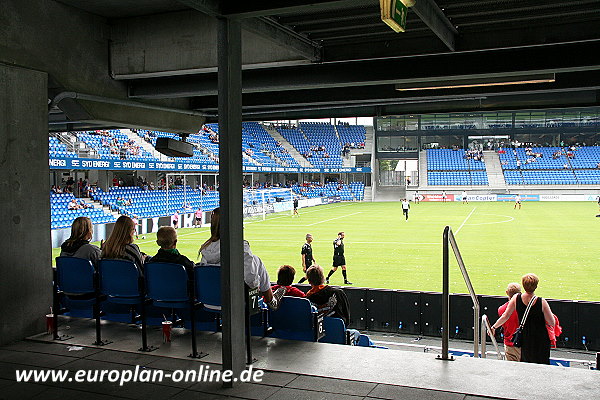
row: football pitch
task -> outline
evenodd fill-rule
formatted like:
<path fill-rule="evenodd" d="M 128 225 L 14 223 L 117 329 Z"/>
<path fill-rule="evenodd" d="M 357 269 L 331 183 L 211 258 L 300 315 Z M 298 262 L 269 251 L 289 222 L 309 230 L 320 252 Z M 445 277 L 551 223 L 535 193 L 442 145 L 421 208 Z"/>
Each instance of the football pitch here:
<path fill-rule="evenodd" d="M 440 292 L 442 288 L 442 233 L 446 224 L 452 227 L 465 263 L 477 294 L 503 295 L 507 283 L 519 280 L 524 273 L 534 272 L 541 278 L 537 292 L 539 296 L 557 299 L 600 301 L 600 267 L 596 233 L 599 222 L 597 203 L 571 202 L 524 202 L 521 210 L 513 208 L 513 203 L 499 202 L 462 204 L 458 202 L 411 204 L 409 220 L 405 222 L 399 202 L 365 203 L 343 203 L 300 209 L 300 216 L 292 217 L 289 212 L 268 215 L 265 221 L 249 221 L 244 228 L 245 239 L 249 241 L 253 252 L 263 260 L 274 282 L 279 265 L 288 264 L 296 268 L 296 282 L 302 274 L 300 252 L 306 233 L 312 233 L 314 259 L 327 271 L 332 267 L 333 241 L 340 230 L 345 232 L 345 252 L 349 279 L 356 287 L 366 287 Z M 181 253 L 196 261 L 199 246 L 209 237 L 209 228 L 180 229 L 178 247 Z M 451 275 L 450 292 L 455 293 L 468 293 L 455 259 L 451 251 Z M 155 234 L 149 234 L 137 242 L 143 252 L 152 255 L 156 253 Z M 331 278 L 331 284 L 341 285 L 343 281 L 340 268 Z M 54 249 L 53 256 L 58 256 L 58 249 Z"/>

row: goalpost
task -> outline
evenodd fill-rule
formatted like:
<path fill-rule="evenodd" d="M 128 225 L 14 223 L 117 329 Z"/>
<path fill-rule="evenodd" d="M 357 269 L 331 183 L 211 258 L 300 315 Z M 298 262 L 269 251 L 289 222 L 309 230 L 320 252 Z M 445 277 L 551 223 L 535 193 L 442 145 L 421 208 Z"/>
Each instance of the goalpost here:
<path fill-rule="evenodd" d="M 176 210 L 179 212 L 194 213 L 203 202 L 203 195 L 201 190 L 199 191 L 196 190 L 196 183 L 202 188 L 203 182 L 202 176 L 207 174 L 205 173 L 168 173 L 165 175 L 166 183 L 166 215 L 172 215 Z M 170 178 L 173 178 L 173 183 L 175 187 L 175 180 L 179 177 L 183 178 L 182 179 L 181 185 L 177 185 L 175 190 L 171 189 L 169 184 Z M 191 177 L 200 177 L 199 182 Z"/>
<path fill-rule="evenodd" d="M 212 207 L 217 206 L 218 202 L 218 195 L 215 199 L 215 194 L 211 192 L 207 199 L 200 189 L 200 191 L 196 190 L 197 185 L 202 186 L 203 182 L 203 175 L 208 175 L 205 173 L 178 173 L 174 172 L 165 174 L 167 184 L 166 191 L 166 215 L 171 216 L 175 211 L 187 213 L 192 213 L 196 211 L 200 205 L 208 201 Z M 252 189 L 243 189 L 243 217 L 245 223 L 251 221 L 265 220 L 269 214 L 289 211 L 292 216 L 294 194 L 291 188 L 280 188 L 258 189 L 250 188 Z M 172 177 L 174 183 L 177 178 L 181 178 L 181 185 L 177 185 L 175 190 L 171 189 L 169 183 Z M 199 177 L 199 179 L 193 179 Z"/>
<path fill-rule="evenodd" d="M 261 220 L 265 220 L 267 215 L 274 213 L 288 211 L 292 212 L 293 208 L 293 200 L 294 196 L 292 190 L 288 188 L 272 188 L 270 189 L 244 189 L 243 194 L 243 210 L 244 222 L 248 222 Z"/>

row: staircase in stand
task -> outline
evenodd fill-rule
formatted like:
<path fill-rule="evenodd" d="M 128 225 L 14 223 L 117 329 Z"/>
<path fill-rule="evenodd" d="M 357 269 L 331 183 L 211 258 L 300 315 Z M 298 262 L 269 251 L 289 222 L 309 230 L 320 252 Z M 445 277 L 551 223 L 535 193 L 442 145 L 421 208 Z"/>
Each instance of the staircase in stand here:
<path fill-rule="evenodd" d="M 486 165 L 486 169 L 489 185 L 490 188 L 499 189 L 506 189 L 507 187 L 500 161 L 498 154 L 494 151 L 484 151 L 484 161 Z"/>
<path fill-rule="evenodd" d="M 304 158 L 275 128 L 268 126 L 263 125 L 266 131 L 276 140 L 280 142 L 283 148 L 287 150 L 290 155 L 303 167 L 311 168 L 314 166 Z"/>
<path fill-rule="evenodd" d="M 103 211 L 108 214 L 112 215 L 116 218 L 118 218 L 122 215 L 117 212 L 110 209 L 110 207 L 102 205 L 100 202 L 94 201 L 88 198 L 81 198 L 78 200 L 83 200 L 86 204 L 91 205 L 96 209 L 102 210 Z"/>
<path fill-rule="evenodd" d="M 429 186 L 428 185 L 427 162 L 427 154 L 426 150 L 423 150 L 419 152 L 419 187 Z"/>
<path fill-rule="evenodd" d="M 134 132 L 128 129 L 121 129 L 121 133 L 126 134 L 128 138 L 134 141 L 134 143 L 142 147 L 145 151 L 149 152 L 152 156 L 161 161 L 168 161 L 168 157 L 164 155 L 155 150 L 154 146 L 150 143 L 145 140 Z"/>

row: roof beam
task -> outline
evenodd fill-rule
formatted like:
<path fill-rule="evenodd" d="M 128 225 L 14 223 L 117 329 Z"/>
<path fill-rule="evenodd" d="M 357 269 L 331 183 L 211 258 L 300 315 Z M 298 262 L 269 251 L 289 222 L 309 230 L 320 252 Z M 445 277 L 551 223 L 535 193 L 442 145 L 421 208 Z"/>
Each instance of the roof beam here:
<path fill-rule="evenodd" d="M 265 38 L 278 45 L 281 45 L 293 51 L 297 54 L 313 62 L 317 62 L 321 61 L 322 55 L 322 46 L 290 28 L 279 23 L 273 19 L 268 17 L 258 17 L 242 21 L 242 26 L 244 30 L 252 32 Z"/>
<path fill-rule="evenodd" d="M 303 89 L 301 90 L 341 87 L 364 86 L 420 81 L 435 81 L 441 79 L 476 77 L 511 76 L 522 75 L 526 73 L 554 73 L 596 70 L 600 69 L 600 40 L 491 50 L 436 54 L 427 56 L 367 60 L 283 67 L 266 70 L 243 70 L 243 91 L 247 93 Z M 213 95 L 217 93 L 215 74 L 208 73 L 192 76 L 145 80 L 132 82 L 130 88 L 130 96 L 134 98 L 154 98 L 187 97 Z"/>
<path fill-rule="evenodd" d="M 346 8 L 355 8 L 363 6 L 372 6 L 375 0 L 266 0 L 264 1 L 230 1 L 223 5 L 223 12 L 226 17 L 247 18 L 265 16 L 283 15 L 303 12 L 316 13 L 327 11 L 334 11 Z"/>
<path fill-rule="evenodd" d="M 458 33 L 456 29 L 433 0 L 417 0 L 412 9 L 433 32 L 451 51 L 455 51 L 455 38 Z"/>
<path fill-rule="evenodd" d="M 252 32 L 265 38 L 276 44 L 291 50 L 297 54 L 313 62 L 321 61 L 322 50 L 319 44 L 296 32 L 294 30 L 279 23 L 270 18 L 262 17 L 246 19 L 242 24 L 242 29 Z M 179 2 L 205 14 L 215 17 L 229 17 L 223 13 L 222 2 L 214 0 L 178 0 Z"/>

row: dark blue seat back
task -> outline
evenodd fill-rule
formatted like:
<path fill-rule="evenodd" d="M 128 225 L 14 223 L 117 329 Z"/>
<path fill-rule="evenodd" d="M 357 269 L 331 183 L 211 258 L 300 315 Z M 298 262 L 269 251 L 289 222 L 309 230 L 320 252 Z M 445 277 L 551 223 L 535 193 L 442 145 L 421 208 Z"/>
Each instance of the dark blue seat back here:
<path fill-rule="evenodd" d="M 101 259 L 98 265 L 100 285 L 100 289 L 101 293 L 113 297 L 129 298 L 136 297 L 140 297 L 142 291 L 139 284 L 141 274 L 134 262 L 126 260 L 110 259 Z"/>
<path fill-rule="evenodd" d="M 326 343 L 341 344 L 347 344 L 346 326 L 341 318 L 329 317 L 324 317 L 324 324 L 325 336 L 318 341 L 321 342 Z"/>
<path fill-rule="evenodd" d="M 209 266 L 197 266 L 195 269 L 195 291 L 197 300 L 207 306 L 221 307 L 221 267 L 211 265 Z"/>
<path fill-rule="evenodd" d="M 278 311 L 271 311 L 269 317 L 269 322 L 273 329 L 272 337 L 295 340 L 315 341 L 315 330 L 318 328 L 315 324 L 315 318 L 316 312 L 313 312 L 311 302 L 305 298 L 287 296 L 282 298 Z"/>
<path fill-rule="evenodd" d="M 189 300 L 188 287 L 188 276 L 186 270 L 182 265 L 178 264 L 158 262 L 153 262 L 144 265 L 146 284 L 146 293 L 148 297 L 155 301 L 168 302 L 185 302 Z"/>
<path fill-rule="evenodd" d="M 63 256 L 56 258 L 56 268 L 58 284 L 60 290 L 67 294 L 87 294 L 95 292 L 94 277 L 95 271 L 91 261 L 85 259 L 73 257 L 67 257 Z"/>

